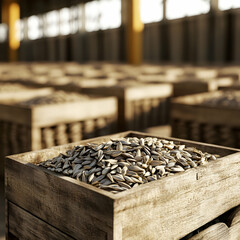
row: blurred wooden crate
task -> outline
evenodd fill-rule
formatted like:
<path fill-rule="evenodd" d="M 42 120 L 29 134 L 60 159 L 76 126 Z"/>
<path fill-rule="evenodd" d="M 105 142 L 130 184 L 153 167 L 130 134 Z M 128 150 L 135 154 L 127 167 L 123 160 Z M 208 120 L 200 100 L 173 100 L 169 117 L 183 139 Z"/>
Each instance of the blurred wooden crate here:
<path fill-rule="evenodd" d="M 172 86 L 169 84 L 145 84 L 133 83 L 129 84 L 125 83 L 109 87 L 87 88 L 82 88 L 82 92 L 86 94 L 92 94 L 106 96 L 114 96 L 118 98 L 118 131 L 131 130 L 142 130 L 148 127 L 159 125 L 165 125 L 168 121 L 169 106 L 168 104 L 169 98 L 172 94 Z"/>
<path fill-rule="evenodd" d="M 206 97 L 217 97 L 221 96 L 221 90 L 216 92 L 197 94 L 181 97 L 172 100 L 171 105 L 171 116 L 172 136 L 181 138 L 194 140 L 202 142 L 212 143 L 227 146 L 240 148 L 240 113 L 239 108 L 233 108 L 221 106 L 212 106 L 208 104 L 202 104 Z"/>
<path fill-rule="evenodd" d="M 239 178 L 240 162 L 240 152 L 236 149 L 188 141 L 179 139 L 167 138 L 201 150 L 220 155 L 219 159 L 206 165 L 190 169 L 185 172 L 176 174 L 165 178 L 141 185 L 135 188 L 116 194 L 95 187 L 66 176 L 63 176 L 37 166 L 35 164 L 53 157 L 70 149 L 77 144 L 98 143 L 121 137 L 139 137 L 156 136 L 135 132 L 125 132 L 118 134 L 91 139 L 72 144 L 65 145 L 43 150 L 20 154 L 7 157 L 5 181 L 6 191 L 6 235 L 24 239 L 30 239 L 34 236 L 41 236 L 44 240 L 47 234 L 50 239 L 114 239 L 119 240 L 136 239 L 159 239 L 163 240 L 178 239 L 185 236 L 229 210 L 240 204 Z"/>
<path fill-rule="evenodd" d="M 170 77 L 166 75 L 142 75 L 138 77 L 139 82 L 152 83 L 166 83 L 170 84 L 171 83 L 173 87 L 173 96 L 175 97 L 193 94 L 196 93 L 209 92 L 218 90 L 223 87 L 227 87 L 231 86 L 238 81 L 231 77 L 211 78 L 207 79 L 187 76 L 180 76 Z"/>
<path fill-rule="evenodd" d="M 65 144 L 71 142 L 77 141 L 91 137 L 99 136 L 116 132 L 117 108 L 117 100 L 113 97 L 91 97 L 88 99 L 82 100 L 78 100 L 70 102 L 51 104 L 46 105 L 24 106 L 18 104 L 19 99 L 13 103 L 0 103 L 0 158 L 1 170 L 3 169 L 2 165 L 4 156 L 17 153 L 51 147 L 57 145 Z"/>

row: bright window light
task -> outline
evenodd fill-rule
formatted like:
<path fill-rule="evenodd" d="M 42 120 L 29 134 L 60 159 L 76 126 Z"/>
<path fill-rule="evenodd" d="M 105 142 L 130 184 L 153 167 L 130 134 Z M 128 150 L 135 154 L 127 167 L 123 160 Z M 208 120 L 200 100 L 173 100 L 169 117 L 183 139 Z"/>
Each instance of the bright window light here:
<path fill-rule="evenodd" d="M 59 35 L 59 12 L 55 10 L 50 12 L 49 12 L 45 14 L 44 32 L 47 37 L 54 37 Z"/>
<path fill-rule="evenodd" d="M 121 26 L 121 1 L 119 0 L 101 0 L 99 1 L 100 17 L 99 23 L 100 25 L 100 29 L 104 30 L 109 29 L 117 28 Z"/>
<path fill-rule="evenodd" d="M 83 23 L 84 13 L 83 15 L 84 11 L 84 5 L 83 4 L 79 4 L 78 7 L 78 22 L 79 30 L 82 30 L 84 28 Z"/>
<path fill-rule="evenodd" d="M 68 8 L 64 8 L 59 11 L 60 27 L 60 34 L 63 35 L 67 35 L 71 33 L 70 22 L 70 9 Z"/>
<path fill-rule="evenodd" d="M 8 29 L 7 24 L 0 24 L 0 43 L 6 42 L 7 40 L 8 33 Z"/>
<path fill-rule="evenodd" d="M 141 0 L 140 8 L 141 18 L 142 22 L 145 23 L 157 22 L 162 20 L 163 16 L 163 9 L 162 0 Z"/>
<path fill-rule="evenodd" d="M 192 16 L 202 14 L 209 12 L 210 8 L 210 4 L 209 0 L 169 0 L 167 1 L 166 10 L 166 17 L 169 19 L 175 19 L 184 17 L 188 16 Z"/>
<path fill-rule="evenodd" d="M 240 0 L 220 0 L 218 1 L 219 7 L 219 9 L 222 10 L 227 10 L 233 8 L 240 8 Z"/>
<path fill-rule="evenodd" d="M 38 16 L 32 16 L 30 17 L 29 17 L 27 21 L 28 31 L 28 39 L 33 40 L 41 38 L 43 36 L 42 21 L 40 17 Z"/>
<path fill-rule="evenodd" d="M 92 1 L 85 4 L 85 25 L 86 31 L 90 32 L 99 30 L 99 2 L 97 1 Z"/>
<path fill-rule="evenodd" d="M 78 6 L 74 6 L 70 8 L 70 29 L 72 34 L 76 33 L 76 31 L 77 33 L 79 29 L 79 25 L 78 16 L 79 18 Z"/>

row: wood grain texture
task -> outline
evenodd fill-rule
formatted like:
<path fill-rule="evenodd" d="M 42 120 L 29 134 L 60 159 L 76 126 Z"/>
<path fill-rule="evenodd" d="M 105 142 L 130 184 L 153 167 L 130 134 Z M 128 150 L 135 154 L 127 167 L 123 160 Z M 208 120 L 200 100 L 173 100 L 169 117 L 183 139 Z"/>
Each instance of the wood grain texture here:
<path fill-rule="evenodd" d="M 6 171 L 5 186 L 7 199 L 18 205 L 37 217 L 48 223 L 54 227 L 77 239 L 85 239 L 87 235 L 91 239 L 105 239 L 109 238 L 113 213 L 112 200 L 106 196 L 85 187 L 83 183 L 79 183 L 75 180 L 48 174 L 47 172 L 35 166 L 27 164 L 23 165 L 19 163 L 16 165 L 9 159 L 6 164 L 7 168 L 12 170 Z M 19 179 L 17 185 L 15 179 Z"/>
<path fill-rule="evenodd" d="M 190 240 L 231 240 L 230 237 L 229 229 L 226 224 L 222 223 L 217 223 L 204 230 L 198 234 L 189 239 Z"/>
<path fill-rule="evenodd" d="M 240 117 L 240 113 L 238 108 L 234 108 L 219 106 L 209 106 L 201 104 L 205 97 L 208 96 L 216 97 L 220 96 L 221 92 L 217 91 L 218 92 L 210 93 L 196 94 L 188 96 L 176 98 L 171 101 L 171 125 L 173 130 L 172 135 L 176 137 L 191 139 L 198 139 L 199 141 L 212 143 L 219 144 L 226 146 L 234 147 L 239 148 L 240 144 L 240 124 L 238 120 Z"/>
<path fill-rule="evenodd" d="M 94 239 L 112 239 L 116 240 L 123 239 L 158 239 L 165 240 L 178 239 L 197 229 L 232 208 L 240 204 L 240 155 L 239 150 L 212 145 L 170 138 L 188 146 L 195 146 L 201 150 L 219 154 L 223 157 L 206 165 L 156 181 L 135 188 L 115 195 L 68 177 L 63 177 L 36 166 L 31 163 L 43 161 L 69 149 L 78 144 L 107 141 L 111 138 L 129 136 L 145 137 L 155 135 L 136 132 L 126 132 L 117 134 L 96 138 L 43 150 L 10 156 L 6 161 L 6 170 L 5 183 L 7 199 L 56 228 L 74 238 L 86 239 L 90 235 Z"/>
<path fill-rule="evenodd" d="M 37 106 L 32 109 L 32 125 L 35 127 L 43 127 L 55 125 L 59 123 L 65 123 L 78 121 L 88 119 L 92 119 L 100 117 L 109 116 L 113 116 L 117 114 L 117 103 L 115 97 L 105 97 L 103 98 L 94 98 L 84 101 L 79 101 L 68 103 L 58 104 L 54 104 L 42 106 Z M 47 119 L 46 117 L 47 114 Z"/>
<path fill-rule="evenodd" d="M 72 240 L 73 238 L 61 232 L 55 228 L 43 221 L 29 213 L 20 208 L 16 205 L 12 203 L 9 203 L 8 214 L 9 228 L 8 232 L 12 234 L 18 238 L 20 240 L 44 239 L 59 240 Z"/>
<path fill-rule="evenodd" d="M 234 225 L 229 228 L 230 238 L 230 240 L 239 240 L 240 238 L 240 222 L 238 222 L 238 223 Z"/>
<path fill-rule="evenodd" d="M 226 125 L 234 127 L 239 127 L 239 122 L 238 120 L 240 116 L 239 110 L 235 108 L 219 107 L 206 106 L 200 105 L 205 97 L 206 96 L 218 97 L 221 93 L 220 91 L 209 94 L 211 93 L 196 94 L 188 96 L 176 98 L 171 101 L 171 118 L 181 119 L 185 120 L 194 121 L 201 123 L 218 124 Z"/>

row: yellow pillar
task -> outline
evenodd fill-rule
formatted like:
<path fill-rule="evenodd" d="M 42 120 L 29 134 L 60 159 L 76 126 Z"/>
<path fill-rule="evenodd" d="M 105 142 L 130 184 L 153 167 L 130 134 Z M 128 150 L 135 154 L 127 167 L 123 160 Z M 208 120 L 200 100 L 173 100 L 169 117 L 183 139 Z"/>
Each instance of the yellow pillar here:
<path fill-rule="evenodd" d="M 20 18 L 20 9 L 19 5 L 16 1 L 12 0 L 5 0 L 4 2 L 3 0 L 2 11 L 2 22 L 7 24 L 9 28 L 8 36 L 9 56 L 9 60 L 12 61 L 17 61 L 18 59 L 18 49 L 20 45 L 20 42 L 16 27 L 16 23 Z"/>
<path fill-rule="evenodd" d="M 141 20 L 140 15 L 140 0 L 128 0 L 127 15 L 128 15 L 127 22 L 127 52 L 128 62 L 131 64 L 138 64 L 142 63 L 142 57 L 143 41 L 142 32 L 143 34 L 144 25 Z"/>

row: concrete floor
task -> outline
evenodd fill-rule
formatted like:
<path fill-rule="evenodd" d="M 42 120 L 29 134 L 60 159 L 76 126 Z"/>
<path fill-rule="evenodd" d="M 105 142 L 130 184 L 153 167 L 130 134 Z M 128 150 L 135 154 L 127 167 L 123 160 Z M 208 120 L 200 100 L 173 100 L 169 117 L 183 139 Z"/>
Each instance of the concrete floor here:
<path fill-rule="evenodd" d="M 0 240 L 5 240 L 5 231 L 4 216 L 4 194 L 3 183 L 0 179 Z"/>

